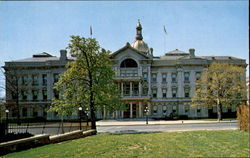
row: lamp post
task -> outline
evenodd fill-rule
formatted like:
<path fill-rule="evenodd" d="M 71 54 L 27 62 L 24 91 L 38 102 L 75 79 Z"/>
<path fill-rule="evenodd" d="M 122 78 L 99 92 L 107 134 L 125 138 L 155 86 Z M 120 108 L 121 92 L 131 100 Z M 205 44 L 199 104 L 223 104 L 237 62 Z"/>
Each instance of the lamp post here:
<path fill-rule="evenodd" d="M 6 116 L 6 127 L 7 133 L 5 134 L 8 134 L 8 122 L 9 110 L 7 109 L 5 110 Z"/>
<path fill-rule="evenodd" d="M 82 130 L 81 123 L 81 117 L 82 111 L 82 107 L 79 107 L 79 115 L 80 119 L 79 117 L 80 125 L 80 130 Z"/>
<path fill-rule="evenodd" d="M 149 110 L 147 106 L 146 106 L 145 110 L 144 110 L 146 114 L 146 124 L 148 124 L 148 114 Z"/>

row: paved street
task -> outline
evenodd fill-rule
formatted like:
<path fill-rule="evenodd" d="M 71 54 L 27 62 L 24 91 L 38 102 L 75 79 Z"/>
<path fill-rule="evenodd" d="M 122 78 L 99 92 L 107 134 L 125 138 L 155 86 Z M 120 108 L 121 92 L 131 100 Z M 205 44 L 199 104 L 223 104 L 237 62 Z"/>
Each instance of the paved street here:
<path fill-rule="evenodd" d="M 179 131 L 183 131 L 202 130 L 233 130 L 238 129 L 236 121 L 230 122 L 231 121 L 218 122 L 214 121 L 202 122 L 193 122 L 183 123 L 176 123 L 174 124 L 173 122 L 166 124 L 153 124 L 152 121 L 150 125 L 146 125 L 144 120 L 140 122 L 145 124 L 134 124 L 131 122 L 133 124 L 114 125 L 100 125 L 100 123 L 97 124 L 97 129 L 98 133 L 126 133 L 155 132 L 164 132 Z"/>

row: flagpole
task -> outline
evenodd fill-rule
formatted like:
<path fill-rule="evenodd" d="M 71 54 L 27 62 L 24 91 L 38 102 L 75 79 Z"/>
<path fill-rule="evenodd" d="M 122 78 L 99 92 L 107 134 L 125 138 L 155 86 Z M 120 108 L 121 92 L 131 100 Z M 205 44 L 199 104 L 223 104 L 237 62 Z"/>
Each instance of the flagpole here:
<path fill-rule="evenodd" d="M 164 53 L 166 53 L 166 37 L 164 33 Z"/>
<path fill-rule="evenodd" d="M 164 54 L 166 51 L 166 37 L 167 33 L 165 25 L 163 26 L 164 36 Z"/>
<path fill-rule="evenodd" d="M 92 26 L 90 24 L 90 38 L 92 38 Z"/>

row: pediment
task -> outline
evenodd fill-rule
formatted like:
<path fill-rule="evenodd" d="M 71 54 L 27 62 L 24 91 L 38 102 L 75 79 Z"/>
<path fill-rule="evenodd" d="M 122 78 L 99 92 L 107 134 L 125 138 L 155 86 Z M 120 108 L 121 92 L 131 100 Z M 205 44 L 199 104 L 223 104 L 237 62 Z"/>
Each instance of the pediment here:
<path fill-rule="evenodd" d="M 125 57 L 129 57 L 134 58 L 138 60 L 149 59 L 149 58 L 150 57 L 145 54 L 139 51 L 132 47 L 131 46 L 128 42 L 125 46 L 115 52 L 111 55 L 112 59 L 116 60 L 120 60 Z"/>

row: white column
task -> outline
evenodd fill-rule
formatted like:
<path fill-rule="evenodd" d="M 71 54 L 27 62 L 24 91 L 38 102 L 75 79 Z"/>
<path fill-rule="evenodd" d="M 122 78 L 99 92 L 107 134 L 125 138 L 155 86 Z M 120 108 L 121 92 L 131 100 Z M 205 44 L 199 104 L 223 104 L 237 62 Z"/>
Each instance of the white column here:
<path fill-rule="evenodd" d="M 177 75 L 178 88 L 177 91 L 177 97 L 184 97 L 184 94 L 183 96 L 184 92 L 183 85 L 184 78 L 183 77 L 183 73 L 182 69 L 178 69 L 177 72 L 178 72 Z"/>
<path fill-rule="evenodd" d="M 121 113 L 121 118 L 124 118 L 124 110 L 122 110 Z"/>
<path fill-rule="evenodd" d="M 119 111 L 117 109 L 115 113 L 116 115 L 116 119 L 120 118 L 119 117 Z"/>
<path fill-rule="evenodd" d="M 149 65 L 148 70 L 148 96 L 152 95 L 151 94 L 151 69 Z"/>
<path fill-rule="evenodd" d="M 130 103 L 130 118 L 134 117 L 133 116 L 133 105 L 131 101 Z"/>
<path fill-rule="evenodd" d="M 123 82 L 121 82 L 121 95 L 123 98 L 124 93 L 123 95 Z"/>
<path fill-rule="evenodd" d="M 142 103 L 143 102 L 139 101 L 139 118 L 143 117 L 142 116 Z"/>
<path fill-rule="evenodd" d="M 132 82 L 130 82 L 130 96 L 132 96 L 133 91 L 132 86 Z"/>
<path fill-rule="evenodd" d="M 140 81 L 139 83 L 139 96 L 141 96 L 142 92 L 142 86 Z"/>
<path fill-rule="evenodd" d="M 50 72 L 48 73 L 47 74 L 47 99 L 50 100 L 53 98 L 53 74 L 54 73 Z"/>

